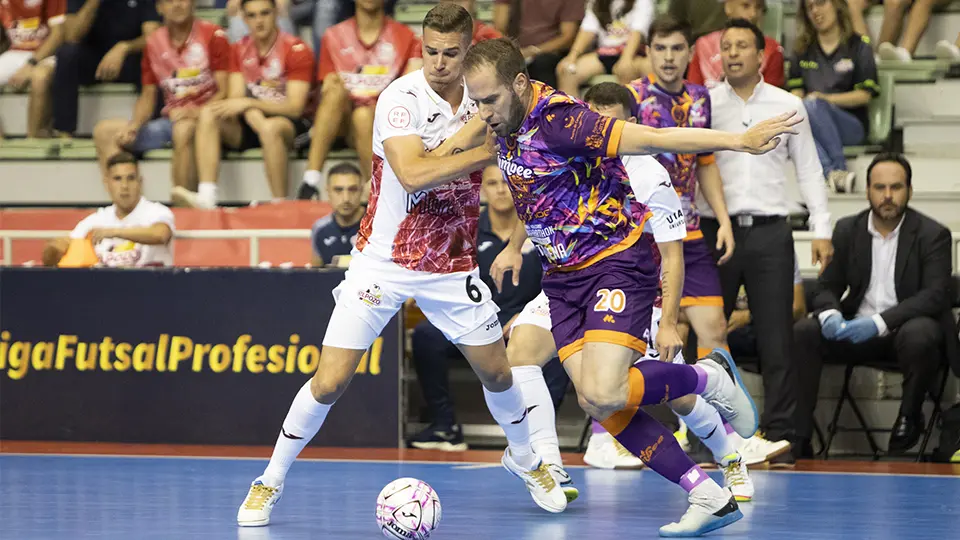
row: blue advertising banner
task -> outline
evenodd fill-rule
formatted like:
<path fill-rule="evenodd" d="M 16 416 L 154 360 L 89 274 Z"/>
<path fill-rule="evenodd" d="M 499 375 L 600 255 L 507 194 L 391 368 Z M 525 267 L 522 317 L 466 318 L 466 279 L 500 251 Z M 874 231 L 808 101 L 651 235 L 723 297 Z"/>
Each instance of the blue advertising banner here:
<path fill-rule="evenodd" d="M 343 271 L 235 269 L 86 270 L 4 268 L 0 270 L 0 439 L 20 440 L 195 444 L 273 445 L 293 396 L 317 368 L 324 331 L 334 305 L 331 290 L 342 280 Z M 364 358 L 349 389 L 332 410 L 313 445 L 334 446 L 396 447 L 400 444 L 399 369 L 401 354 L 402 319 L 396 316 Z"/>

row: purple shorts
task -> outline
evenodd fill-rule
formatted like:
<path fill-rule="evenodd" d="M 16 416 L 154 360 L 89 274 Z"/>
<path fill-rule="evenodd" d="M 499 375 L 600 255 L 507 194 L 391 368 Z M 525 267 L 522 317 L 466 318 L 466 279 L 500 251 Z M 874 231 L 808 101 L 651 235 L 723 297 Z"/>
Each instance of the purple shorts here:
<path fill-rule="evenodd" d="M 553 334 L 561 361 L 581 350 L 586 342 L 613 343 L 631 348 L 641 355 L 645 354 L 649 339 L 653 304 L 658 294 L 659 267 L 654 257 L 651 241 L 644 235 L 632 246 L 623 251 L 609 256 L 583 269 L 564 272 L 554 272 L 543 276 L 542 288 L 549 300 Z"/>
<path fill-rule="evenodd" d="M 702 237 L 698 239 L 683 242 L 684 262 L 684 281 L 680 307 L 695 306 L 716 306 L 723 307 L 722 291 L 716 261 L 710 248 Z"/>

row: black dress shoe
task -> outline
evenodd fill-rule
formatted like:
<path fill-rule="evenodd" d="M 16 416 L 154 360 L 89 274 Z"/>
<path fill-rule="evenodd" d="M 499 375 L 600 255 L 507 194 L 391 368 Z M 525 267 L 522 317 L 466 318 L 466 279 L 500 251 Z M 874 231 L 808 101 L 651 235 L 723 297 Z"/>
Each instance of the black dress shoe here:
<path fill-rule="evenodd" d="M 902 415 L 898 416 L 891 431 L 891 435 L 888 447 L 888 453 L 893 454 L 902 454 L 914 446 L 919 440 L 924 430 L 925 422 L 922 414 L 916 415 Z"/>

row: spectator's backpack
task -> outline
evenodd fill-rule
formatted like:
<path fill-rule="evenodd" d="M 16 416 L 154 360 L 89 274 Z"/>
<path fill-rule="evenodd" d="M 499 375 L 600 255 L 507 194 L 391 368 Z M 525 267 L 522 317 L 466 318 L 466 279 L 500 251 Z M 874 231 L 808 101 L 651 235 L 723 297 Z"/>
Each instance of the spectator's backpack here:
<path fill-rule="evenodd" d="M 939 445 L 933 452 L 933 461 L 944 463 L 960 463 L 960 404 L 956 404 L 948 410 L 944 411 L 941 417 L 941 429 Z"/>

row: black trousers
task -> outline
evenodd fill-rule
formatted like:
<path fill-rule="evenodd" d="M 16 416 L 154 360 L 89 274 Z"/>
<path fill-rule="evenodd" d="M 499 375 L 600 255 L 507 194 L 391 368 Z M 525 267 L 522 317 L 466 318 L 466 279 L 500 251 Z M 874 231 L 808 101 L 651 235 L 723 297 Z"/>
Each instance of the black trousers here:
<path fill-rule="evenodd" d="M 794 324 L 794 359 L 800 387 L 796 410 L 796 428 L 798 439 L 811 439 L 813 416 L 817 401 L 822 367 L 825 363 L 845 365 L 852 364 L 899 371 L 904 374 L 900 414 L 906 416 L 920 415 L 926 392 L 933 388 L 938 368 L 944 363 L 942 351 L 944 337 L 940 324 L 932 318 L 920 317 L 910 320 L 884 337 L 878 337 L 859 344 L 842 341 L 832 341 L 823 339 L 819 322 L 817 318 L 805 318 Z"/>
<path fill-rule="evenodd" d="M 761 366 L 765 400 L 760 425 L 769 440 L 792 440 L 794 436 L 794 419 L 797 391 L 796 377 L 791 357 L 792 343 L 792 317 L 794 250 L 792 231 L 786 219 L 741 228 L 734 217 L 733 230 L 736 248 L 732 257 L 727 263 L 718 267 L 723 295 L 725 315 L 729 317 L 735 307 L 736 298 L 741 284 L 746 288 L 756 339 L 756 347 Z M 718 222 L 712 219 L 703 219 L 700 224 L 707 244 L 712 247 L 716 245 Z"/>
<path fill-rule="evenodd" d="M 414 330 L 412 338 L 412 359 L 423 394 L 434 423 L 445 426 L 451 426 L 457 423 L 454 408 L 453 400 L 450 394 L 448 371 L 451 360 L 464 358 L 458 348 L 446 339 L 442 332 L 427 321 L 422 321 Z M 559 407 L 569 385 L 569 379 L 559 360 L 554 358 L 544 366 L 543 373 L 555 407 Z"/>
<path fill-rule="evenodd" d="M 556 70 L 558 65 L 565 55 L 554 53 L 541 53 L 534 58 L 532 62 L 528 65 L 528 72 L 531 78 L 545 83 L 556 89 L 558 83 L 556 74 Z"/>
<path fill-rule="evenodd" d="M 67 133 L 73 133 L 77 130 L 79 87 L 96 83 L 96 70 L 100 62 L 109 50 L 104 48 L 83 43 L 63 43 L 56 52 L 56 65 L 51 93 L 52 99 L 53 126 L 55 130 Z M 141 54 L 128 54 L 125 59 L 120 72 L 113 82 L 136 84 L 139 90 L 141 79 Z"/>

